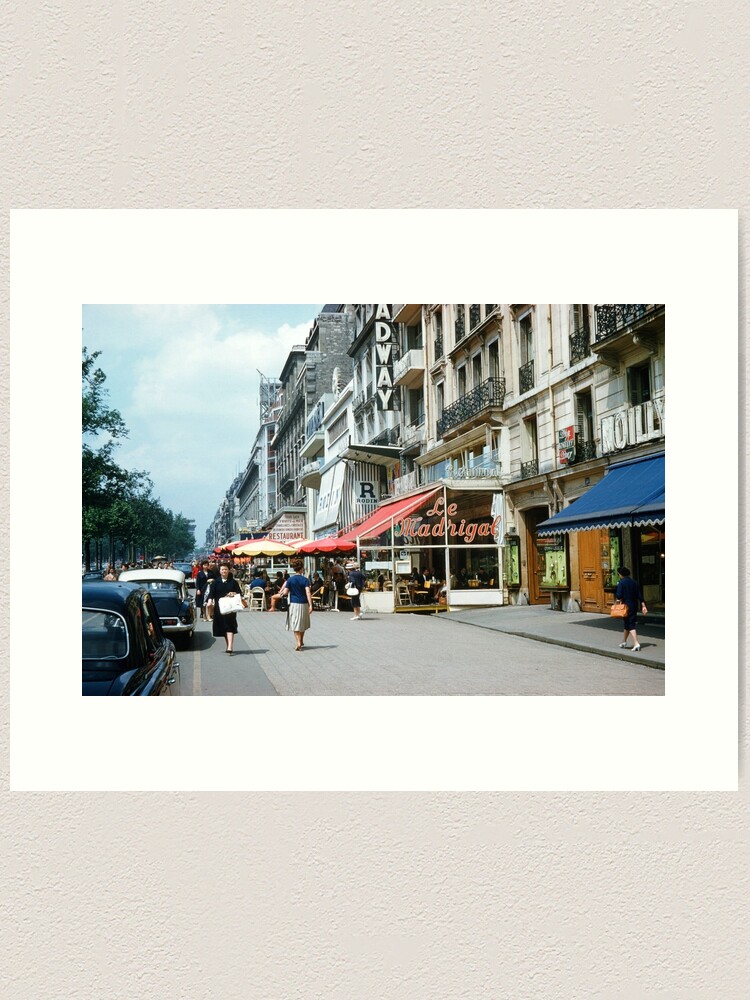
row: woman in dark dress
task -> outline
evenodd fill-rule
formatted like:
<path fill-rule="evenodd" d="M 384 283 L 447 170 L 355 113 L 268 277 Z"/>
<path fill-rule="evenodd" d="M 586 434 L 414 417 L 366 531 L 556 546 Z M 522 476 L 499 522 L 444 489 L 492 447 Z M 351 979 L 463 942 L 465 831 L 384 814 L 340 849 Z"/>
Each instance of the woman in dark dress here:
<path fill-rule="evenodd" d="M 224 637 L 226 644 L 225 652 L 229 655 L 233 655 L 233 646 L 234 636 L 238 630 L 236 613 L 222 614 L 219 605 L 220 598 L 237 594 L 241 595 L 241 586 L 232 575 L 228 563 L 222 562 L 219 569 L 219 578 L 212 582 L 209 601 L 213 606 L 212 633 L 214 637 Z"/>
<path fill-rule="evenodd" d="M 617 572 L 620 578 L 616 588 L 616 599 L 627 605 L 628 615 L 623 620 L 623 641 L 619 644 L 620 648 L 629 648 L 635 651 L 640 651 L 641 647 L 637 634 L 637 618 L 639 606 L 643 614 L 649 613 L 643 599 L 641 588 L 638 582 L 632 578 L 628 567 L 619 567 Z M 630 648 L 627 642 L 629 634 L 633 639 L 633 644 Z"/>
<path fill-rule="evenodd" d="M 195 603 L 196 607 L 200 609 L 200 616 L 201 620 L 207 620 L 205 605 L 206 599 L 206 590 L 209 578 L 207 573 L 209 566 L 208 561 L 204 561 L 200 569 L 195 578 L 196 582 L 196 592 Z"/>

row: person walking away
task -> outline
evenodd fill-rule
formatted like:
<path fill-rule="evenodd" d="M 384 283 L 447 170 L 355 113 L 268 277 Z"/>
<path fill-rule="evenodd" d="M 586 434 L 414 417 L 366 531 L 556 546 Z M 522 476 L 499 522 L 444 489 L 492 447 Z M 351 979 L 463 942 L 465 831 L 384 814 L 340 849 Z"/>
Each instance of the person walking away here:
<path fill-rule="evenodd" d="M 339 612 L 338 601 L 339 595 L 344 593 L 346 577 L 345 571 L 338 561 L 335 561 L 331 569 L 331 582 L 332 610 Z"/>
<path fill-rule="evenodd" d="M 286 624 L 286 629 L 294 632 L 296 643 L 296 651 L 301 651 L 304 647 L 304 633 L 310 626 L 310 616 L 313 610 L 310 580 L 302 574 L 304 560 L 293 560 L 292 566 L 294 573 L 288 577 L 279 593 L 289 598 Z"/>
<path fill-rule="evenodd" d="M 350 570 L 347 585 L 347 589 L 352 588 L 356 589 L 358 593 L 350 595 L 353 612 L 352 621 L 361 620 L 362 616 L 361 611 L 361 603 L 360 596 L 365 587 L 365 578 L 359 567 L 357 562 L 348 563 Z"/>
<path fill-rule="evenodd" d="M 204 598 L 213 597 L 212 591 L 213 585 L 220 577 L 220 573 L 215 560 L 210 560 L 207 572 L 208 578 Z M 208 622 L 212 620 L 215 606 L 214 602 L 209 602 L 207 600 L 205 604 Z"/>
<path fill-rule="evenodd" d="M 641 588 L 638 582 L 632 578 L 629 567 L 620 566 L 617 571 L 620 578 L 616 587 L 615 598 L 627 606 L 628 614 L 623 620 L 623 626 L 624 630 L 623 641 L 619 644 L 619 648 L 630 648 L 634 651 L 639 651 L 641 648 L 636 631 L 638 608 L 640 606 L 642 613 L 647 614 L 648 610 L 644 602 Z M 633 639 L 633 647 L 628 647 L 627 641 L 630 634 Z"/>
<path fill-rule="evenodd" d="M 196 587 L 196 594 L 195 601 L 196 607 L 200 609 L 200 620 L 207 621 L 206 597 L 206 591 L 209 578 L 207 573 L 209 565 L 208 561 L 204 561 L 195 577 Z"/>
<path fill-rule="evenodd" d="M 238 630 L 236 613 L 222 614 L 219 605 L 219 598 L 236 595 L 241 595 L 241 586 L 231 573 L 228 562 L 221 562 L 219 569 L 219 578 L 214 580 L 211 585 L 211 593 L 209 599 L 209 606 L 213 605 L 212 628 L 212 633 L 215 638 L 224 636 L 226 645 L 225 652 L 229 655 L 233 655 L 233 648 L 234 636 Z"/>

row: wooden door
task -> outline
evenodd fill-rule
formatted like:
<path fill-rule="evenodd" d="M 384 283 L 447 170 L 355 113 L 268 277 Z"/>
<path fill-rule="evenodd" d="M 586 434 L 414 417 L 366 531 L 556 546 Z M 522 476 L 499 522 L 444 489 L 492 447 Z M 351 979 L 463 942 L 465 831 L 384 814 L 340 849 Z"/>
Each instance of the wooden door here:
<path fill-rule="evenodd" d="M 539 523 L 549 517 L 549 511 L 547 507 L 527 509 L 524 514 L 527 531 L 527 569 L 529 600 L 529 604 L 550 604 L 550 591 L 540 589 L 540 583 L 544 575 L 544 566 L 543 557 L 536 544 L 536 530 Z"/>
<path fill-rule="evenodd" d="M 602 564 L 602 551 L 608 554 L 608 532 L 595 529 L 578 532 L 578 548 L 579 582 L 582 611 L 591 612 L 605 612 L 605 601 L 604 582 Z"/>

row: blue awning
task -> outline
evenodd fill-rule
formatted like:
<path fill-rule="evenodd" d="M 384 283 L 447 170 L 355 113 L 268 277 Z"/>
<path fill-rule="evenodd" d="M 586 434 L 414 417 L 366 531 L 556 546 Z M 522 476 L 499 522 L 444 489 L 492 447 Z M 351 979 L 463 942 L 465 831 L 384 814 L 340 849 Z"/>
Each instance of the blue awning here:
<path fill-rule="evenodd" d="M 563 510 L 538 525 L 537 534 L 543 536 L 599 528 L 617 528 L 663 524 L 665 520 L 665 454 L 661 454 L 629 461 L 612 466 L 602 480 Z"/>

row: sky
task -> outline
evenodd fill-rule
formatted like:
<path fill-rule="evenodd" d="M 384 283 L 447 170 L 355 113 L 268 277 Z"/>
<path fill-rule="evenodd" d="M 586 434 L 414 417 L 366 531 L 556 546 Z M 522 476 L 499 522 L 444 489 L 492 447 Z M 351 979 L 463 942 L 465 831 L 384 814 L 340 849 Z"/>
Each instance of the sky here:
<path fill-rule="evenodd" d="M 106 375 L 107 405 L 119 411 L 129 432 L 116 450 L 115 460 L 123 469 L 147 471 L 154 485 L 154 494 L 164 507 L 195 521 L 196 546 L 203 547 L 206 531 L 235 476 L 245 468 L 259 424 L 259 372 L 270 378 L 278 378 L 291 347 L 305 342 L 311 326 L 324 305 L 83 305 L 83 345 L 90 353 L 101 351 L 96 363 Z"/>

